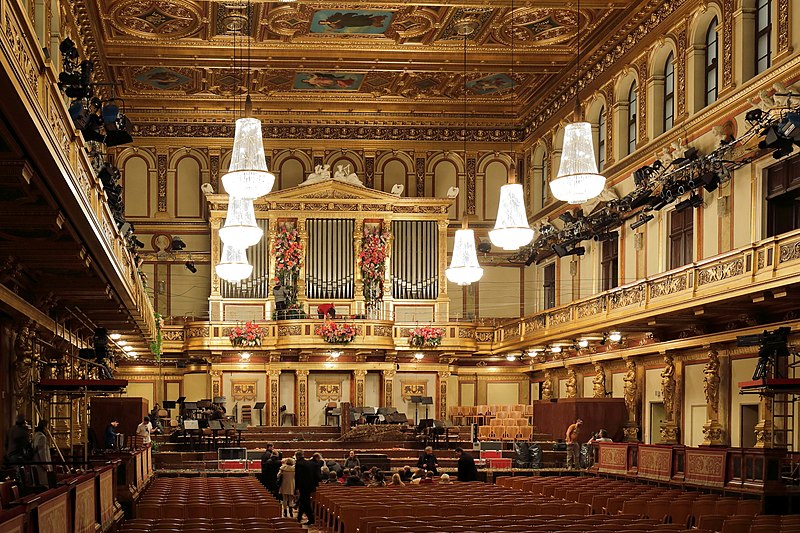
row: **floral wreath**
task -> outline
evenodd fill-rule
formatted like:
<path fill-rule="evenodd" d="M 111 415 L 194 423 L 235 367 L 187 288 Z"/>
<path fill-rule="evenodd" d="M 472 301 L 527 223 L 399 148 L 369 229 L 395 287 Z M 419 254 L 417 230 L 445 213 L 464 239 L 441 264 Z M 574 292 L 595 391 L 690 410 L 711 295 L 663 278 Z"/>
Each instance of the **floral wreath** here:
<path fill-rule="evenodd" d="M 382 300 L 383 290 L 383 282 L 386 266 L 387 246 L 390 234 L 379 227 L 364 228 L 361 251 L 359 255 L 359 260 L 364 288 L 364 297 L 367 302 L 376 302 Z"/>
<path fill-rule="evenodd" d="M 260 346 L 265 333 L 262 328 L 251 321 L 247 321 L 243 327 L 238 325 L 232 328 L 229 334 L 229 339 L 232 345 L 236 347 L 251 347 Z"/>
<path fill-rule="evenodd" d="M 424 326 L 413 329 L 409 333 L 409 345 L 416 347 L 436 347 L 440 345 L 445 333 L 445 329 L 428 326 Z"/>
<path fill-rule="evenodd" d="M 333 344 L 348 344 L 354 340 L 358 332 L 356 325 L 342 322 L 327 321 L 315 328 L 315 333 L 321 336 L 324 341 Z"/>

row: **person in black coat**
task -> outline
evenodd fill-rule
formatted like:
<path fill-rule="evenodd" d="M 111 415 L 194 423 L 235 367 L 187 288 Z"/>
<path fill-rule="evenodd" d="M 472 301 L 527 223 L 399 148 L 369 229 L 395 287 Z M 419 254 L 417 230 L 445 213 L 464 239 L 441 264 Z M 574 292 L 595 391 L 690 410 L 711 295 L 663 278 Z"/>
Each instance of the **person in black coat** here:
<path fill-rule="evenodd" d="M 316 490 L 319 481 L 317 465 L 313 462 L 305 459 L 303 451 L 297 451 L 295 455 L 296 460 L 295 469 L 295 488 L 298 495 L 298 522 L 300 523 L 304 513 L 308 518 L 307 525 L 313 525 L 315 521 L 313 509 L 311 502 L 311 496 Z"/>
<path fill-rule="evenodd" d="M 471 454 L 467 453 L 461 448 L 456 448 L 455 452 L 458 457 L 457 472 L 458 480 L 462 482 L 477 481 L 477 470 L 474 459 Z"/>
<path fill-rule="evenodd" d="M 420 456 L 417 464 L 417 468 L 421 468 L 427 471 L 431 472 L 435 475 L 438 475 L 437 469 L 438 465 L 436 457 L 433 453 L 432 447 L 429 446 L 424 449 L 424 453 Z"/>
<path fill-rule="evenodd" d="M 274 495 L 277 499 L 278 488 L 279 490 L 277 479 L 281 465 L 281 461 L 279 455 L 273 452 L 266 452 L 261 463 L 262 477 L 264 484 L 268 491 Z M 271 454 L 265 460 L 267 453 Z"/>

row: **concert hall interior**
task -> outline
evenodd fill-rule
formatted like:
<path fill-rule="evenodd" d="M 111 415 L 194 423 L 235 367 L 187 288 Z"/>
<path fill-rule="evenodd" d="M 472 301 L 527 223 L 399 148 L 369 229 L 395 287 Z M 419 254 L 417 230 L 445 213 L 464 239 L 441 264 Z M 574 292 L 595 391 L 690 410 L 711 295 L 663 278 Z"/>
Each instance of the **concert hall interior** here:
<path fill-rule="evenodd" d="M 800 533 L 800 370 L 800 93 L 800 0 L 337 0 L 0 0 L 0 533 L 206 533 L 250 529 L 257 533 L 310 530 L 330 533 L 619 531 L 707 533 Z"/>

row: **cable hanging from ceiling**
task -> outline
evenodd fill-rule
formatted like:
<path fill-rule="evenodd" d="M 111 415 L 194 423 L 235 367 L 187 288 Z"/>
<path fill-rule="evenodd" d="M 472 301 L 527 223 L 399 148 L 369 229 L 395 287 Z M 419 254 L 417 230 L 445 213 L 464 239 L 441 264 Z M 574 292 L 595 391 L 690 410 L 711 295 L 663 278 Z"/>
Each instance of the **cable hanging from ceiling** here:
<path fill-rule="evenodd" d="M 576 26 L 577 48 L 575 78 L 575 122 L 568 124 L 565 128 L 559 171 L 555 179 L 550 182 L 550 188 L 555 198 L 574 204 L 581 204 L 601 194 L 605 186 L 605 178 L 598 172 L 594 149 L 591 124 L 583 120 L 583 116 L 580 100 L 581 34 L 581 13 L 580 0 L 577 1 Z"/>
<path fill-rule="evenodd" d="M 478 263 L 475 241 L 474 231 L 468 228 L 468 212 L 465 204 L 461 230 L 456 230 L 450 266 L 446 269 L 445 273 L 448 280 L 459 285 L 469 285 L 480 280 L 483 274 L 483 270 Z M 456 23 L 456 29 L 463 37 L 463 69 L 462 73 L 463 91 L 463 127 L 462 131 L 463 145 L 463 162 L 465 175 L 467 170 L 467 37 L 477 29 L 477 21 L 470 17 L 466 17 Z"/>
<path fill-rule="evenodd" d="M 517 182 L 516 167 L 516 159 L 514 142 L 516 121 L 516 83 L 514 79 L 514 44 L 515 31 L 514 27 L 515 7 L 512 0 L 509 25 L 511 37 L 510 41 L 511 57 L 510 71 L 511 87 L 511 100 L 512 122 L 510 133 L 510 153 L 511 161 L 508 176 L 508 183 L 500 187 L 500 196 L 494 229 L 489 232 L 489 237 L 493 244 L 505 250 L 516 250 L 532 241 L 535 232 L 529 226 L 525 205 L 523 185 Z"/>
<path fill-rule="evenodd" d="M 245 85 L 246 96 L 242 116 L 236 120 L 233 147 L 228 172 L 221 177 L 223 186 L 229 197 L 227 214 L 224 225 L 219 231 L 220 238 L 223 243 L 222 258 L 215 268 L 218 277 L 230 282 L 240 281 L 250 276 L 253 269 L 247 260 L 246 249 L 258 243 L 263 235 L 263 230 L 257 226 L 254 209 L 254 200 L 269 193 L 274 186 L 275 176 L 268 170 L 265 156 L 261 121 L 253 116 L 250 92 L 251 83 L 250 74 L 251 19 L 252 11 L 250 1 L 245 5 L 245 15 L 240 29 L 233 27 L 233 63 L 236 70 L 236 34 L 241 30 L 243 39 L 247 38 L 247 57 L 246 78 L 244 74 L 244 42 L 242 46 L 239 72 Z M 237 85 L 232 92 L 234 115 L 238 106 L 236 101 Z M 248 31 L 246 37 L 244 33 L 246 27 Z"/>

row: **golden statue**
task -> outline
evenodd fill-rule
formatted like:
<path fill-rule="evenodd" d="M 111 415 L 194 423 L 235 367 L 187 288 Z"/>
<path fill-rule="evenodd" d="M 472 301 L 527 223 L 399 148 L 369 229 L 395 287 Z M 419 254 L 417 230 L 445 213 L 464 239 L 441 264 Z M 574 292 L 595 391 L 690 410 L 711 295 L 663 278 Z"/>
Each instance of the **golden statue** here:
<path fill-rule="evenodd" d="M 666 413 L 666 421 L 675 421 L 675 392 L 676 388 L 675 375 L 675 368 L 673 358 L 669 355 L 665 355 L 664 360 L 666 366 L 661 373 L 661 382 L 663 402 Z"/>
<path fill-rule="evenodd" d="M 606 394 L 606 390 L 605 386 L 606 382 L 605 373 L 604 369 L 601 363 L 598 362 L 594 363 L 595 375 L 592 382 L 593 384 L 593 398 L 605 398 Z"/>
<path fill-rule="evenodd" d="M 717 419 L 718 415 L 719 401 L 720 369 L 720 364 L 717 351 L 712 349 L 709 354 L 709 361 L 705 364 L 703 372 L 704 376 L 704 391 L 707 404 L 714 416 L 709 418 Z"/>
<path fill-rule="evenodd" d="M 626 361 L 626 371 L 623 377 L 624 385 L 624 399 L 626 407 L 628 411 L 630 421 L 635 421 L 636 409 L 637 384 L 636 379 L 636 363 L 630 359 Z"/>
<path fill-rule="evenodd" d="M 541 385 L 541 399 L 548 401 L 552 399 L 553 395 L 552 382 L 552 378 L 551 374 L 549 370 L 545 370 L 545 379 Z"/>
<path fill-rule="evenodd" d="M 576 398 L 578 394 L 577 376 L 574 368 L 568 368 L 568 376 L 566 382 L 566 394 L 567 398 Z"/>

